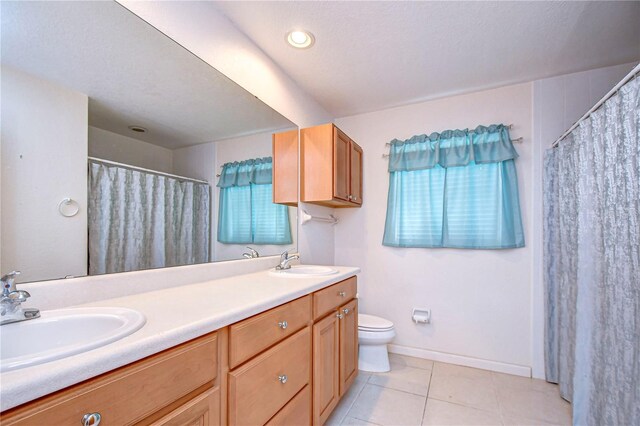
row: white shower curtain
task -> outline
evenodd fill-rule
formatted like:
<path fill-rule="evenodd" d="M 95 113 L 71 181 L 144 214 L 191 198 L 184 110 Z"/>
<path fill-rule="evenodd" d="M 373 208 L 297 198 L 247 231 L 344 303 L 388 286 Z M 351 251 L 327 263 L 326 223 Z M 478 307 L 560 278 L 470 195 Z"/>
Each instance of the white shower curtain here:
<path fill-rule="evenodd" d="M 165 176 L 89 161 L 89 200 L 88 209 L 89 231 L 89 275 L 209 262 L 209 248 L 210 188 L 207 184 L 180 180 Z"/>
<path fill-rule="evenodd" d="M 598 110 L 580 124 L 558 147 L 547 152 L 545 160 L 544 210 L 546 310 L 546 366 L 547 380 L 559 383 L 562 396 L 572 402 L 574 425 L 640 425 L 640 79 L 636 78 L 625 85 Z"/>

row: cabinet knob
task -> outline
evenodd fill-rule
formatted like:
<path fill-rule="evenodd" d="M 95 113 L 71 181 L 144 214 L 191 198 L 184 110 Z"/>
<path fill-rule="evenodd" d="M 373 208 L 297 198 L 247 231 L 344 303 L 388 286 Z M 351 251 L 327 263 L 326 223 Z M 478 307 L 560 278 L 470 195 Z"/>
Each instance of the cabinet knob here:
<path fill-rule="evenodd" d="M 289 326 L 288 325 L 287 321 L 282 321 L 278 322 L 278 327 L 284 330 L 285 329 Z"/>
<path fill-rule="evenodd" d="M 340 291 L 339 293 L 338 291 L 338 296 L 343 297 L 347 296 L 346 295 L 346 292 L 342 291 Z"/>
<path fill-rule="evenodd" d="M 344 315 L 340 313 L 339 312 L 336 316 L 339 320 L 344 318 Z"/>
<path fill-rule="evenodd" d="M 288 379 L 286 375 L 282 374 L 284 375 L 279 375 L 278 377 L 278 381 L 283 384 L 285 384 L 286 383 Z"/>
<path fill-rule="evenodd" d="M 82 423 L 83 426 L 97 426 L 100 424 L 101 420 L 101 416 L 100 414 L 96 412 L 97 413 L 92 413 L 86 414 L 83 416 Z"/>
<path fill-rule="evenodd" d="M 350 309 L 349 308 L 345 308 L 344 310 L 343 308 L 343 313 L 346 315 L 348 315 L 350 311 Z"/>
<path fill-rule="evenodd" d="M 355 198 L 351 195 L 349 195 L 348 198 L 349 200 L 353 200 Z"/>

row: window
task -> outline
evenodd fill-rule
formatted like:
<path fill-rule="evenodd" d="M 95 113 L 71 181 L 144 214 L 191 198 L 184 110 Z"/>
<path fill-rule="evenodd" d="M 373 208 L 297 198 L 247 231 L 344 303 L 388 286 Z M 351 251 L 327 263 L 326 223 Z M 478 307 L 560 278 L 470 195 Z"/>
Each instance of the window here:
<path fill-rule="evenodd" d="M 282 245 L 291 244 L 292 240 L 287 206 L 272 203 L 272 157 L 263 158 L 225 164 L 218 184 L 220 195 L 217 238 L 219 242 L 227 244 L 271 244 Z"/>
<path fill-rule="evenodd" d="M 394 140 L 391 144 L 389 164 L 390 179 L 387 212 L 383 245 L 399 247 L 444 247 L 482 249 L 494 249 L 524 247 L 524 241 L 518 196 L 516 168 L 514 161 L 517 156 L 505 126 L 494 125 L 489 127 L 480 126 L 473 131 L 463 130 L 449 131 L 438 134 L 416 136 L 406 141 Z"/>

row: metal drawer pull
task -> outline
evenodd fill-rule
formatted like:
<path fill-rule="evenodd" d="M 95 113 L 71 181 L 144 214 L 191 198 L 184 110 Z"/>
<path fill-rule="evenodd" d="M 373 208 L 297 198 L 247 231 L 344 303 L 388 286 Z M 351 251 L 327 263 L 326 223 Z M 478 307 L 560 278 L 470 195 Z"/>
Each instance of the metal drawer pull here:
<path fill-rule="evenodd" d="M 282 321 L 278 322 L 278 327 L 284 330 L 285 329 L 289 326 L 288 325 L 287 321 Z"/>
<path fill-rule="evenodd" d="M 343 313 L 346 315 L 348 315 L 350 311 L 350 309 L 349 308 L 345 308 L 344 310 L 343 308 Z"/>
<path fill-rule="evenodd" d="M 343 297 L 347 296 L 346 295 L 346 292 L 342 291 L 340 291 L 339 293 L 338 291 L 338 296 Z"/>
<path fill-rule="evenodd" d="M 344 315 L 339 313 L 335 316 L 339 319 L 343 319 L 344 317 Z"/>
<path fill-rule="evenodd" d="M 282 374 L 284 375 L 279 375 L 278 377 L 278 381 L 283 384 L 285 384 L 286 383 L 288 379 L 286 375 Z"/>
<path fill-rule="evenodd" d="M 83 417 L 82 421 L 82 425 L 85 426 L 97 426 L 100 424 L 101 420 L 101 416 L 100 414 L 96 412 L 96 413 L 85 414 Z"/>

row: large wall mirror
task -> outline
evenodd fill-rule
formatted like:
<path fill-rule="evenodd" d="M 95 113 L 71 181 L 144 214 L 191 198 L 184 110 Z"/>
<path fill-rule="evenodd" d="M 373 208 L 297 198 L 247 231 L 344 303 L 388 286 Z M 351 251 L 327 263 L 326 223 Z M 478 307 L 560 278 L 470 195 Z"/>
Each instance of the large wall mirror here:
<path fill-rule="evenodd" d="M 21 270 L 20 282 L 119 272 L 236 259 L 251 256 L 250 246 L 261 255 L 274 255 L 297 246 L 296 209 L 271 203 L 271 140 L 274 132 L 295 129 L 295 125 L 187 50 L 116 2 L 1 2 L 1 105 L 2 109 L 0 271 Z"/>

